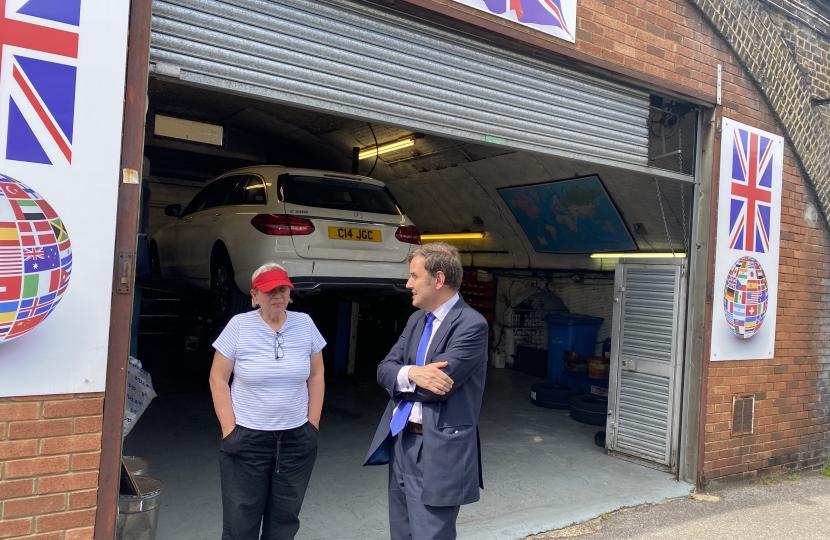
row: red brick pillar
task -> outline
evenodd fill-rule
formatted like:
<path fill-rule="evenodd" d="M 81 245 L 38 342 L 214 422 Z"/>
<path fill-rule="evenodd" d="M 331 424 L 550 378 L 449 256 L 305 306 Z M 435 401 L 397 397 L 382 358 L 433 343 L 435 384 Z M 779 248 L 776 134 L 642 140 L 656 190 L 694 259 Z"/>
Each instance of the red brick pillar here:
<path fill-rule="evenodd" d="M 95 517 L 101 442 L 103 393 L 94 393 L 10 398 L 0 398 L 0 538 L 20 538 L 44 540 L 73 540 L 92 539 Z"/>

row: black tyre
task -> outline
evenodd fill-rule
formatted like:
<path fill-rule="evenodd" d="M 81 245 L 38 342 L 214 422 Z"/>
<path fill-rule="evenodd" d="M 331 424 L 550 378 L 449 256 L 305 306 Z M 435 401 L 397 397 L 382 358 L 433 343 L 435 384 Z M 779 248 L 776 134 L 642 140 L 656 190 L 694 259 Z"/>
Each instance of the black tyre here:
<path fill-rule="evenodd" d="M 538 383 L 531 386 L 530 401 L 535 405 L 546 408 L 555 409 L 568 409 L 572 398 L 577 394 L 577 391 L 569 387 L 562 385 L 550 383 Z"/>
<path fill-rule="evenodd" d="M 214 255 L 211 267 L 211 291 L 213 298 L 213 311 L 214 322 L 220 325 L 226 324 L 234 315 L 251 310 L 250 297 L 240 291 L 234 279 L 234 273 L 230 258 L 225 251 L 221 250 Z"/>
<path fill-rule="evenodd" d="M 589 395 L 578 395 L 573 397 L 570 403 L 570 415 L 574 420 L 591 425 L 602 426 L 606 426 L 608 402 L 607 398 L 588 394 Z"/>

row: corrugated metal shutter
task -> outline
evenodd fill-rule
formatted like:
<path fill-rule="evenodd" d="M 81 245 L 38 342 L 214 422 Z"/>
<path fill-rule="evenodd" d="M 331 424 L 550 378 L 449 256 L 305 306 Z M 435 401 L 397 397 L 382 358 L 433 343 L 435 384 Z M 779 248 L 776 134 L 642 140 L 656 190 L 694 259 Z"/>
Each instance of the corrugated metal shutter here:
<path fill-rule="evenodd" d="M 622 356 L 633 359 L 651 360 L 668 366 L 671 362 L 674 328 L 673 328 L 676 294 L 676 283 L 675 268 L 667 270 L 647 269 L 629 269 L 626 273 L 623 320 L 622 347 Z"/>
<path fill-rule="evenodd" d="M 661 463 L 668 463 L 669 389 L 669 379 L 630 371 L 622 371 L 619 398 L 619 410 L 617 426 L 616 450 L 652 459 Z"/>
<path fill-rule="evenodd" d="M 467 140 L 484 141 L 486 136 L 505 138 L 508 146 L 585 160 L 647 166 L 647 140 L 648 94 L 504 50 L 376 7 L 343 0 L 154 0 L 151 43 L 151 62 L 162 65 L 157 72 L 179 77 L 182 81 L 281 102 Z"/>
<path fill-rule="evenodd" d="M 672 465 L 672 447 L 674 427 L 674 406 L 679 350 L 679 319 L 684 291 L 681 281 L 681 266 L 666 266 L 621 265 L 622 275 L 617 277 L 621 288 L 621 305 L 619 309 L 619 329 L 615 334 L 616 346 L 612 360 L 617 372 L 612 376 L 614 411 L 610 430 L 613 450 L 666 465 Z"/>

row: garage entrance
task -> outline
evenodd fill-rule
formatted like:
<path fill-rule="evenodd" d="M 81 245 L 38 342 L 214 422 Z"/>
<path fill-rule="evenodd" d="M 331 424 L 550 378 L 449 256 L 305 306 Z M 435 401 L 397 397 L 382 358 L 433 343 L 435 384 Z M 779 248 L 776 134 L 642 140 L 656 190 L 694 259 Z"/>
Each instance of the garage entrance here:
<path fill-rule="evenodd" d="M 422 236 L 454 234 L 466 269 L 461 295 L 491 323 L 491 359 L 481 420 L 485 484 L 481 503 L 462 508 L 458 531 L 462 538 L 514 538 L 565 525 L 621 507 L 687 494 L 692 486 L 674 481 L 679 458 L 687 276 L 684 254 L 691 253 L 695 192 L 697 113 L 693 106 L 520 57 L 438 30 L 388 12 L 346 2 L 309 2 L 287 8 L 279 2 L 214 2 L 195 11 L 189 0 L 156 1 L 145 151 L 143 226 L 150 255 L 153 238 L 177 217 L 169 205 L 184 207 L 215 177 L 244 166 L 277 165 L 350 176 L 354 173 L 381 180 Z M 126 439 L 124 452 L 150 459 L 152 473 L 166 484 L 158 538 L 199 539 L 214 536 L 222 521 L 217 458 L 219 431 L 207 385 L 214 337 L 222 330 L 216 295 L 195 283 L 161 279 L 149 263 L 140 279 L 134 354 L 152 376 L 159 395 Z M 408 294 L 386 288 L 314 287 L 297 294 L 292 309 L 309 313 L 325 337 L 326 391 L 319 456 L 301 517 L 300 538 L 387 538 L 385 468 L 360 466 L 387 398 L 375 382 L 375 368 L 397 339 L 412 309 Z M 361 159 L 359 150 L 406 142 L 387 152 Z M 570 399 L 551 383 L 573 388 L 581 408 L 570 410 Z M 264 254 L 262 261 L 282 259 L 276 251 Z M 564 409 L 546 407 L 564 398 Z M 348 36 L 349 48 L 336 45 Z"/>

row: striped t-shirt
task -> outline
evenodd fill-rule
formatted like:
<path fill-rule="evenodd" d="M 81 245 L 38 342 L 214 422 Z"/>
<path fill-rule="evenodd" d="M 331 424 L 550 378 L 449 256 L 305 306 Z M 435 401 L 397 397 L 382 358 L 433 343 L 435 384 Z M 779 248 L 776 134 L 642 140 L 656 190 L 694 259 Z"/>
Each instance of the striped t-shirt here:
<path fill-rule="evenodd" d="M 241 314 L 232 318 L 213 345 L 216 350 L 235 363 L 233 371 L 234 377 L 231 387 L 231 398 L 237 424 L 250 429 L 271 431 L 297 428 L 307 422 L 309 397 L 307 383 L 310 373 L 310 356 L 322 350 L 326 342 L 308 315 L 303 313 L 286 311 L 287 318 L 280 332 L 282 339 L 282 357 L 276 360 L 275 347 L 277 333 L 262 319 L 258 310 Z"/>

